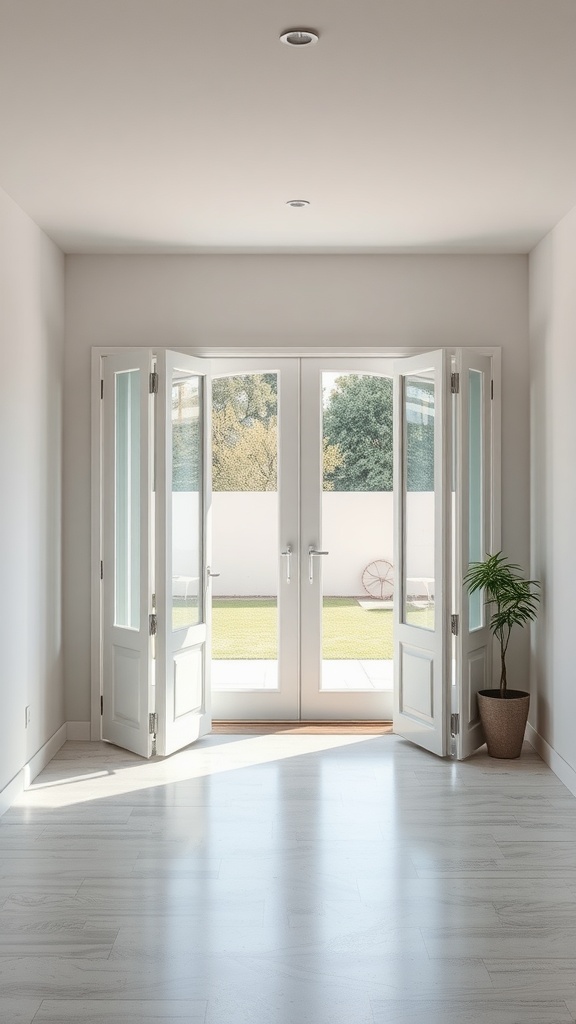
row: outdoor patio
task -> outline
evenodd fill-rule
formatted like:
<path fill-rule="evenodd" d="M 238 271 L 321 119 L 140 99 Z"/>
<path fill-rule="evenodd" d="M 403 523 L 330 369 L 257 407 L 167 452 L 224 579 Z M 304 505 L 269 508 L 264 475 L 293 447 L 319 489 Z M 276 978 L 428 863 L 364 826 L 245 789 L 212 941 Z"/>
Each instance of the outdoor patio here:
<path fill-rule="evenodd" d="M 393 660 L 323 660 L 322 690 L 393 690 Z M 275 690 L 278 684 L 278 664 L 276 660 L 269 659 L 255 660 L 234 660 L 212 660 L 211 677 L 212 689 L 216 691 L 245 690 Z"/>

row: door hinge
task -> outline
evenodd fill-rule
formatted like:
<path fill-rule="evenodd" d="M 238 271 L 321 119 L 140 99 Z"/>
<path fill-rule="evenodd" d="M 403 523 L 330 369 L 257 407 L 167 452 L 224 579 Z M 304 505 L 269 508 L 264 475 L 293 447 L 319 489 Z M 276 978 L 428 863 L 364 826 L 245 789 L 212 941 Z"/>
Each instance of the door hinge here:
<path fill-rule="evenodd" d="M 157 615 L 154 613 L 149 615 L 149 632 L 150 636 L 155 636 L 157 633 L 158 624 L 157 621 Z"/>
<path fill-rule="evenodd" d="M 101 399 L 103 399 L 104 393 L 104 381 L 105 380 L 101 379 L 100 384 L 100 395 Z"/>
<path fill-rule="evenodd" d="M 452 713 L 451 716 L 450 727 L 451 735 L 454 737 L 459 735 L 459 713 Z"/>
<path fill-rule="evenodd" d="M 451 375 L 451 394 L 459 394 L 460 388 L 460 376 L 459 372 L 452 372 Z"/>
<path fill-rule="evenodd" d="M 100 704 L 100 709 L 101 717 L 103 714 L 103 705 L 104 707 L 103 695 L 101 695 Z"/>
<path fill-rule="evenodd" d="M 459 634 L 459 614 L 451 614 L 451 633 L 456 636 Z"/>
<path fill-rule="evenodd" d="M 149 714 L 149 735 L 156 735 L 158 727 L 158 714 L 155 712 Z"/>
<path fill-rule="evenodd" d="M 149 394 L 157 394 L 159 385 L 157 372 L 151 372 L 149 376 Z"/>
<path fill-rule="evenodd" d="M 100 564 L 100 579 L 103 580 L 103 562 L 101 559 Z"/>
<path fill-rule="evenodd" d="M 493 378 L 490 383 L 490 395 L 492 401 L 494 397 L 494 383 Z"/>

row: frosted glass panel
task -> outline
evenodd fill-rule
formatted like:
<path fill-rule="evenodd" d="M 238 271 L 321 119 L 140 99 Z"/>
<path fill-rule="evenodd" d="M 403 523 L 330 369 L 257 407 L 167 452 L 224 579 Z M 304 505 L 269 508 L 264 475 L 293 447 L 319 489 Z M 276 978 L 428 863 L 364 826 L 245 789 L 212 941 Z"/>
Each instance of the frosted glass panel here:
<path fill-rule="evenodd" d="M 469 562 L 481 561 L 486 555 L 483 533 L 483 504 L 482 500 L 483 488 L 482 460 L 483 452 L 482 419 L 482 404 L 483 376 L 480 371 L 470 370 L 469 376 Z M 469 596 L 469 629 L 473 630 L 482 627 L 484 623 L 484 598 L 483 591 L 477 591 Z"/>
<path fill-rule="evenodd" d="M 432 372 L 405 377 L 403 407 L 404 453 L 403 482 L 404 491 L 403 509 L 404 571 L 403 590 L 404 598 L 403 619 L 406 624 L 430 630 L 435 629 L 435 563 L 434 556 L 435 540 L 434 465 L 435 443 L 435 390 Z"/>
<path fill-rule="evenodd" d="M 172 628 L 177 630 L 196 625 L 201 621 L 202 607 L 202 530 L 203 512 L 202 508 L 203 446 L 201 413 L 203 379 L 175 369 L 172 384 L 172 593 Z"/>
<path fill-rule="evenodd" d="M 114 621 L 120 627 L 138 629 L 140 620 L 140 397 L 140 371 L 136 369 L 115 374 L 115 564 L 114 594 L 115 598 Z"/>

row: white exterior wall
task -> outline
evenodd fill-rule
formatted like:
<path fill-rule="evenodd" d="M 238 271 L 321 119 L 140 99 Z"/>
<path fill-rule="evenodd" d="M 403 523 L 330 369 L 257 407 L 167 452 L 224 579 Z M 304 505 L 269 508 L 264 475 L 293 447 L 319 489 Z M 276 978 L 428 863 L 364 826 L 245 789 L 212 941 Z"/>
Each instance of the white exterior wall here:
<path fill-rule="evenodd" d="M 271 595 L 277 594 L 278 562 L 277 497 L 275 493 L 215 492 L 212 500 L 213 542 L 212 566 L 222 574 L 212 582 L 214 596 Z M 393 563 L 393 493 L 343 492 L 324 492 L 322 544 L 330 553 L 322 562 L 324 593 L 330 596 L 358 596 L 363 594 L 362 571 L 372 561 L 382 558 Z M 433 505 L 432 494 L 412 494 L 412 515 L 408 522 L 408 533 L 415 538 L 412 563 L 408 567 L 409 577 L 432 577 L 434 572 L 433 549 L 429 530 Z M 178 533 L 185 537 L 185 522 L 192 495 L 174 495 L 181 511 L 178 521 Z M 178 564 L 187 566 L 193 576 L 193 561 L 183 557 Z"/>
<path fill-rule="evenodd" d="M 530 721 L 549 748 L 542 751 L 563 779 L 576 791 L 576 680 L 574 651 L 576 575 L 573 552 L 576 526 L 576 467 L 573 419 L 576 373 L 576 208 L 534 249 L 530 259 L 531 396 L 532 490 L 532 574 L 543 581 L 543 603 L 533 634 L 535 660 Z"/>
<path fill-rule="evenodd" d="M 0 348 L 3 387 L 0 405 L 0 623 L 2 735 L 0 746 L 0 791 L 17 776 L 23 767 L 64 723 L 61 604 L 62 386 L 63 367 L 64 259 L 61 252 L 7 195 L 0 190 Z M 31 707 L 31 723 L 25 729 L 25 706 Z"/>
<path fill-rule="evenodd" d="M 90 350 L 92 346 L 161 346 L 236 353 L 246 349 L 282 348 L 286 354 L 324 349 L 336 354 L 369 347 L 389 356 L 400 350 L 456 346 L 501 346 L 503 353 L 503 543 L 512 560 L 527 564 L 529 554 L 528 337 L 527 257 L 517 256 L 67 256 L 66 312 L 65 503 L 67 525 L 64 557 L 65 591 L 65 670 L 68 719 L 78 721 L 90 719 Z M 528 672 L 528 641 L 522 637 L 515 646 L 510 668 L 514 681 Z"/>

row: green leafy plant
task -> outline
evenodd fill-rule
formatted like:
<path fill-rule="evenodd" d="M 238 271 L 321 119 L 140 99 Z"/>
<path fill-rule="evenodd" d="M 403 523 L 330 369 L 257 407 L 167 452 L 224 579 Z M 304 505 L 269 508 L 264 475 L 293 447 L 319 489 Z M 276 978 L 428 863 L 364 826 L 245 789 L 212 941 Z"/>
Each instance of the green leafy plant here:
<path fill-rule="evenodd" d="M 484 591 L 485 605 L 491 608 L 490 629 L 499 642 L 501 664 L 500 697 L 505 698 L 507 687 L 506 657 L 512 629 L 514 625 L 524 626 L 536 618 L 538 609 L 540 582 L 535 580 L 527 580 L 523 577 L 521 567 L 508 561 L 501 551 L 493 555 L 488 555 L 484 561 L 471 563 L 463 581 L 470 593 Z"/>

